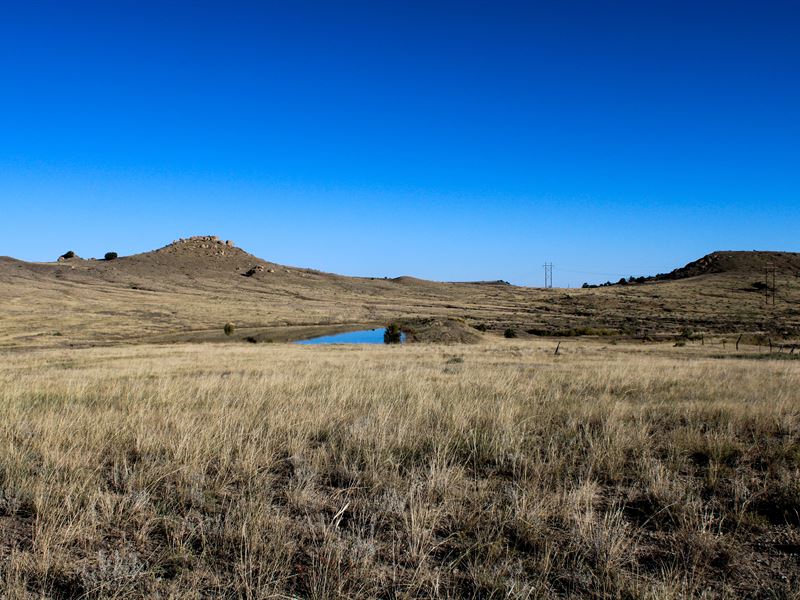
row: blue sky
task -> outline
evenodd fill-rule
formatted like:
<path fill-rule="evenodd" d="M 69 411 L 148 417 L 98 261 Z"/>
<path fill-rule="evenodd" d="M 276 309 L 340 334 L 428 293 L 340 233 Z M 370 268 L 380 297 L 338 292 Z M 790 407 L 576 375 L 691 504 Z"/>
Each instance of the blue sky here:
<path fill-rule="evenodd" d="M 70 248 L 84 256 L 145 251 L 192 234 L 217 234 L 268 260 L 355 275 L 414 275 L 439 280 L 506 279 L 519 284 L 541 285 L 543 262 L 554 262 L 554 283 L 565 286 L 669 270 L 716 249 L 771 249 L 800 251 L 800 2 L 461 2 L 0 2 L 0 255 L 49 261 Z"/>

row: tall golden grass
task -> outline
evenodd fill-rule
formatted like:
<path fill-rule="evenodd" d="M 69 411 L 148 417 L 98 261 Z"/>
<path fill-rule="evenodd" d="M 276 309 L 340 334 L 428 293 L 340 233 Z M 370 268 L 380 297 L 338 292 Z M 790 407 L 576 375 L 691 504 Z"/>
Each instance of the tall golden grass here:
<path fill-rule="evenodd" d="M 0 356 L 0 596 L 6 598 L 52 597 L 409 598 L 415 597 L 536 598 L 575 596 L 598 598 L 788 597 L 800 587 L 797 549 L 800 543 L 800 362 L 711 357 L 700 347 L 605 346 L 588 342 L 563 342 L 558 357 L 542 342 L 509 341 L 477 346 L 333 347 L 203 345 L 32 351 Z"/>

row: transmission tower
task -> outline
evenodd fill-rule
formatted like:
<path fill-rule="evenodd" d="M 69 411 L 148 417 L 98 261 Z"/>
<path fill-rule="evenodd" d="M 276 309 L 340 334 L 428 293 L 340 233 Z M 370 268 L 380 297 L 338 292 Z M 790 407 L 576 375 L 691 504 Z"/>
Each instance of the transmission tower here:
<path fill-rule="evenodd" d="M 544 267 L 545 288 L 553 288 L 553 277 L 552 279 L 553 263 L 546 263 L 542 266 Z"/>

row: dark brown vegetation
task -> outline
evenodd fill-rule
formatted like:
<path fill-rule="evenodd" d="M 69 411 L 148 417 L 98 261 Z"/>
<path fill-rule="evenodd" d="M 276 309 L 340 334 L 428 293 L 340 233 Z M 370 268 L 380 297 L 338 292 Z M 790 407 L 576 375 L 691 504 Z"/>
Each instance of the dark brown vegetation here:
<path fill-rule="evenodd" d="M 402 339 L 402 334 L 401 327 L 397 322 L 392 322 L 386 326 L 384 333 L 384 343 L 389 344 L 396 344 L 401 343 Z"/>

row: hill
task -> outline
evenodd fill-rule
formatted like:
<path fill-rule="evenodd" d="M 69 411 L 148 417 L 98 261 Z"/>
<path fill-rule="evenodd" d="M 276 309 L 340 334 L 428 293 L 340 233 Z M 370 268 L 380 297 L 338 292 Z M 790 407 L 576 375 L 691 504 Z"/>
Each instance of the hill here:
<path fill-rule="evenodd" d="M 221 325 L 230 321 L 238 326 L 233 341 L 250 337 L 262 341 L 280 341 L 309 335 L 385 324 L 389 320 L 441 323 L 449 334 L 438 335 L 428 327 L 429 338 L 454 340 L 497 335 L 511 328 L 519 335 L 597 335 L 654 339 L 695 333 L 759 335 L 786 339 L 800 334 L 800 273 L 798 254 L 766 252 L 717 252 L 672 272 L 668 278 L 651 279 L 639 284 L 591 289 L 546 289 L 511 286 L 504 282 L 442 283 L 407 277 L 393 279 L 343 276 L 269 262 L 214 236 L 200 236 L 176 241 L 154 251 L 108 260 L 70 258 L 50 263 L 31 263 L 6 257 L 0 258 L 0 347 L 50 347 L 147 342 L 226 341 Z M 774 264 L 778 269 L 775 307 L 765 304 L 763 265 Z M 451 336 L 455 325 L 470 332 Z"/>
<path fill-rule="evenodd" d="M 707 255 L 667 274 L 656 275 L 654 279 L 682 279 L 717 273 L 764 274 L 766 269 L 774 268 L 785 274 L 792 275 L 800 275 L 800 253 L 765 251 L 718 251 Z"/>

